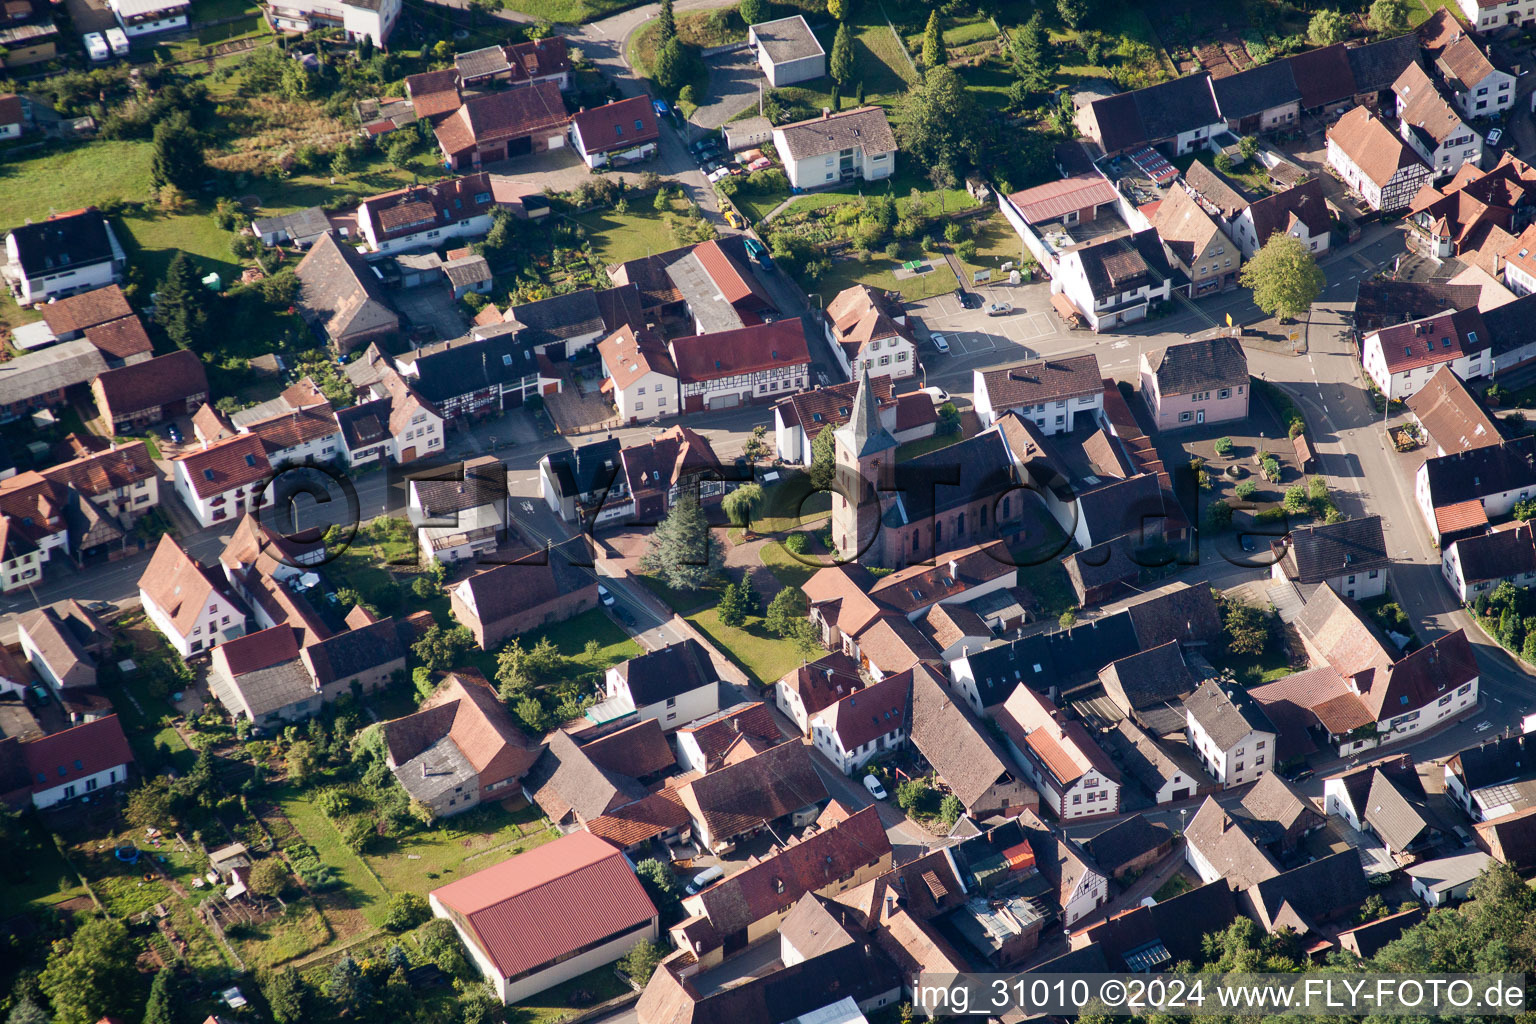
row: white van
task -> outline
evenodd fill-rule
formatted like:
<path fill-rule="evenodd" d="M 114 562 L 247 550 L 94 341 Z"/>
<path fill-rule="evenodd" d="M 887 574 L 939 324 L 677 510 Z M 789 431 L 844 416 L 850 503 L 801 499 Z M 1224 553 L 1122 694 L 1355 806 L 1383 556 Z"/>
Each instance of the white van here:
<path fill-rule="evenodd" d="M 130 42 L 123 29 L 116 27 L 106 29 L 105 38 L 114 57 L 127 57 L 130 51 Z"/>
<path fill-rule="evenodd" d="M 83 36 L 83 40 L 89 59 L 93 62 L 103 62 L 109 59 L 110 51 L 105 39 L 101 33 L 93 32 Z"/>
<path fill-rule="evenodd" d="M 708 868 L 695 875 L 686 886 L 687 895 L 694 895 L 725 877 L 725 871 L 721 866 L 717 865 Z"/>

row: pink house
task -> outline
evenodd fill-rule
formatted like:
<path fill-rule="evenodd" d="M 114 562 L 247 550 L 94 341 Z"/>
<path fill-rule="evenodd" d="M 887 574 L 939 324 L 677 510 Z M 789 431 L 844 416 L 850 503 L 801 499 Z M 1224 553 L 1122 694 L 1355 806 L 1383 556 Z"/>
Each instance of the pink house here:
<path fill-rule="evenodd" d="M 1159 431 L 1203 424 L 1245 419 L 1248 415 L 1250 382 L 1245 355 L 1239 341 L 1229 337 L 1219 337 L 1174 345 L 1144 353 L 1140 363 L 1140 389 Z"/>

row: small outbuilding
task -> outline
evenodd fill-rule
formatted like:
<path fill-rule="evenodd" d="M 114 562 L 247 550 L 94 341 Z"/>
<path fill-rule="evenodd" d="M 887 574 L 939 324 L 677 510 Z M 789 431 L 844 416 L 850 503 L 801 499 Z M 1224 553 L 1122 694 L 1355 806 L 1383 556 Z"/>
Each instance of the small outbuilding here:
<path fill-rule="evenodd" d="M 771 86 L 777 88 L 822 77 L 828 73 L 826 52 L 801 14 L 790 17 L 749 26 L 749 39 L 761 67 Z"/>

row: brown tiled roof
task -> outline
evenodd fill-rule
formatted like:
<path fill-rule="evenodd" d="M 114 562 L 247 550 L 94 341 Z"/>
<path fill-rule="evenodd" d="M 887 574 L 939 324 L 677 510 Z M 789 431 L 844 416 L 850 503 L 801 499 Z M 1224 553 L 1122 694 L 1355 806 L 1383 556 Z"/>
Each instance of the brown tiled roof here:
<path fill-rule="evenodd" d="M 1189 341 L 1156 349 L 1146 354 L 1147 363 L 1157 379 L 1159 391 L 1164 395 L 1186 395 L 1199 391 L 1246 386 L 1249 380 L 1246 356 L 1239 341 L 1229 336 Z"/>
<path fill-rule="evenodd" d="M 874 586 L 874 579 L 867 570 L 855 563 L 842 563 L 817 570 L 801 587 L 812 607 L 821 607 L 822 612 L 846 635 L 856 638 L 878 617 L 890 614 L 869 598 L 868 591 Z"/>
<path fill-rule="evenodd" d="M 1413 63 L 1408 66 L 1392 87 L 1401 104 L 1401 118 L 1410 125 L 1415 132 L 1427 138 L 1431 149 L 1443 142 L 1462 127 L 1463 123 L 1451 106 L 1441 95 L 1428 75 L 1420 65 Z"/>
<path fill-rule="evenodd" d="M 586 825 L 588 831 L 622 849 L 635 845 L 669 830 L 680 828 L 688 824 L 688 815 L 681 803 L 677 791 L 669 787 L 665 787 L 639 800 L 622 806 L 588 821 Z"/>
<path fill-rule="evenodd" d="M 572 117 L 573 126 L 579 133 L 584 152 L 591 153 L 625 150 L 659 140 L 661 134 L 649 96 L 634 96 L 585 110 Z"/>
<path fill-rule="evenodd" d="M 1325 584 L 1318 584 L 1306 597 L 1306 603 L 1295 623 L 1300 633 L 1322 656 L 1325 661 L 1347 680 L 1356 679 L 1362 692 L 1369 687 L 1373 676 L 1384 674 L 1393 662 L 1392 648 L 1382 633 L 1354 602 L 1340 596 Z"/>
<path fill-rule="evenodd" d="M 912 721 L 910 727 L 910 740 L 960 800 L 968 806 L 976 802 L 1005 774 L 1012 774 L 1001 749 L 962 701 L 958 701 L 934 672 L 924 664 L 913 673 Z"/>
<path fill-rule="evenodd" d="M 437 224 L 455 222 L 479 216 L 487 212 L 495 205 L 489 174 L 481 172 L 426 184 L 415 185 L 374 196 L 364 200 L 358 215 L 365 209 L 378 226 L 378 235 L 382 239 L 406 236 L 425 230 Z"/>
<path fill-rule="evenodd" d="M 567 733 L 558 730 L 548 737 L 546 747 L 528 771 L 524 786 L 539 807 L 557 823 L 572 815 L 580 822 L 589 821 L 646 796 L 646 789 L 631 777 L 608 770 L 595 763 Z"/>
<path fill-rule="evenodd" d="M 664 340 L 657 332 L 643 327 L 638 330 L 626 324 L 599 342 L 598 349 L 604 365 L 608 370 L 616 386 L 622 391 L 652 371 L 675 380 L 677 371 Z"/>
<path fill-rule="evenodd" d="M 1422 163 L 1415 152 L 1364 107 L 1358 105 L 1327 130 L 1327 136 L 1377 187 L 1384 187 L 1400 169 Z"/>
<path fill-rule="evenodd" d="M 806 806 L 819 803 L 827 798 L 827 791 L 813 764 L 808 747 L 798 742 L 787 742 L 773 747 L 733 765 L 728 765 L 692 781 L 679 789 L 683 803 L 693 817 L 704 822 L 711 836 L 717 841 L 741 834 Z"/>
<path fill-rule="evenodd" d="M 205 397 L 208 393 L 208 382 L 201 360 L 191 351 L 182 350 L 142 362 L 106 371 L 96 379 L 114 417 L 121 417 L 184 400 Z"/>
<path fill-rule="evenodd" d="M 22 744 L 23 753 L 34 791 L 39 792 L 60 785 L 79 782 L 109 769 L 132 764 L 134 757 L 117 715 L 113 714 Z"/>
<path fill-rule="evenodd" d="M 210 498 L 236 488 L 263 480 L 272 473 L 261 439 L 253 435 L 238 435 L 173 460 L 183 465 L 188 479 L 199 497 Z"/>
<path fill-rule="evenodd" d="M 1378 722 L 1429 706 L 1477 677 L 1478 670 L 1470 642 L 1461 628 L 1439 637 L 1405 656 L 1392 667 L 1383 683 L 1379 675 L 1362 698 Z"/>
<path fill-rule="evenodd" d="M 286 624 L 279 625 L 247 634 L 228 641 L 217 649 L 230 674 L 235 677 L 258 671 L 297 658 L 299 652 L 296 631 Z"/>
<path fill-rule="evenodd" d="M 272 454 L 316 440 L 336 435 L 340 433 L 335 414 L 328 402 L 317 406 L 310 406 L 247 425 L 243 431 L 260 439 L 266 451 Z"/>
<path fill-rule="evenodd" d="M 384 724 L 385 739 L 392 760 L 401 765 L 443 738 L 449 739 L 480 776 L 481 787 L 506 779 L 518 779 L 528 771 L 540 753 L 514 724 L 509 713 L 486 681 L 476 673 L 454 672 L 425 700 L 416 713 Z"/>
<path fill-rule="evenodd" d="M 508 60 L 512 66 L 511 81 L 516 82 L 538 77 L 553 76 L 571 70 L 572 66 L 568 53 L 568 43 L 564 36 L 555 35 L 510 45 L 505 48 Z"/>
<path fill-rule="evenodd" d="M 1099 394 L 1102 390 L 1102 381 L 1096 357 L 1091 353 L 1059 359 L 1045 359 L 981 372 L 990 405 L 995 411 L 1032 406 L 1038 404 Z"/>
<path fill-rule="evenodd" d="M 709 769 L 716 767 L 728 748 L 741 736 L 751 737 L 772 743 L 778 742 L 782 735 L 768 706 L 761 702 L 736 704 L 716 714 L 689 724 L 679 729 L 678 736 L 690 735 L 704 756 Z M 802 696 L 807 690 L 801 689 Z"/>
<path fill-rule="evenodd" d="M 1021 751 L 1031 751 L 1062 786 L 1070 785 L 1091 769 L 1117 784 L 1121 778 L 1118 770 L 1081 722 L 1066 719 L 1050 699 L 1023 686 L 1017 686 L 994 719 Z"/>
<path fill-rule="evenodd" d="M 1017 566 L 1003 541 L 993 541 L 949 552 L 932 566 L 917 564 L 894 572 L 879 580 L 868 592 L 873 601 L 908 615 L 930 605 L 951 599 L 1005 576 L 1017 577 Z"/>
<path fill-rule="evenodd" d="M 910 701 L 911 670 L 894 674 L 842 698 L 820 713 L 822 720 L 827 722 L 845 750 L 853 751 L 872 741 L 893 732 L 905 734 L 908 724 L 908 713 Z"/>
<path fill-rule="evenodd" d="M 785 397 L 775 407 L 788 426 L 800 425 L 809 440 L 813 440 L 824 428 L 840 426 L 849 421 L 859 385 L 856 380 L 836 385 L 820 386 Z M 887 406 L 893 399 L 891 378 L 887 375 L 870 376 L 870 389 L 874 392 L 878 409 Z M 932 400 L 926 395 L 921 395 L 922 400 L 932 407 Z"/>
<path fill-rule="evenodd" d="M 1460 90 L 1467 90 L 1475 87 L 1495 72 L 1496 68 L 1471 34 L 1465 34 L 1445 48 L 1436 59 L 1436 65 L 1449 85 Z"/>
<path fill-rule="evenodd" d="M 967 637 L 991 638 L 992 632 L 985 620 L 968 605 L 958 604 L 935 604 L 930 608 L 922 621 L 927 628 L 927 633 L 936 647 L 945 649 Z"/>
<path fill-rule="evenodd" d="M 632 495 L 658 489 L 667 490 L 689 477 L 704 473 L 718 472 L 721 465 L 706 437 L 679 423 L 645 443 L 622 449 L 621 454 L 627 483 Z"/>
<path fill-rule="evenodd" d="M 405 80 L 406 90 L 419 117 L 431 118 L 446 114 L 458 109 L 460 102 L 457 71 L 453 68 L 407 76 Z"/>
<path fill-rule="evenodd" d="M 648 719 L 582 744 L 582 749 L 593 762 L 605 769 L 636 778 L 641 778 L 676 767 L 676 761 L 659 722 L 655 719 Z"/>
<path fill-rule="evenodd" d="M 1424 385 L 1406 400 L 1406 405 L 1437 445 L 1450 453 L 1499 443 L 1502 437 L 1496 425 L 1450 366 L 1446 364 L 1441 366 Z"/>
<path fill-rule="evenodd" d="M 1126 606 L 1126 610 L 1132 620 L 1138 641 L 1144 650 L 1176 639 L 1186 643 L 1211 643 L 1219 639 L 1222 630 L 1219 610 L 1210 586 L 1178 583 L 1167 589 L 1141 597 Z"/>
<path fill-rule="evenodd" d="M 1304 109 L 1311 109 L 1352 97 L 1356 90 L 1353 72 L 1350 66 L 1346 47 L 1342 43 L 1306 51 L 1289 58 L 1294 79 L 1301 91 L 1301 104 Z"/>
<path fill-rule="evenodd" d="M 327 232 L 316 241 L 295 270 L 300 282 L 299 307 L 307 317 L 318 323 L 333 342 L 343 342 L 352 335 L 398 328 L 398 318 L 388 303 L 383 286 L 351 244 L 339 242 L 333 233 Z"/>
<path fill-rule="evenodd" d="M 1333 523 L 1311 525 L 1294 529 L 1285 545 L 1284 565 L 1287 577 L 1301 584 L 1319 583 L 1336 576 L 1386 570 L 1392 563 L 1387 551 L 1380 515 L 1371 515 Z"/>
<path fill-rule="evenodd" d="M 698 382 L 750 374 L 795 365 L 809 365 L 810 357 L 801 319 L 797 317 L 761 324 L 698 336 L 676 338 L 671 343 L 671 351 L 681 379 L 686 382 Z"/>
<path fill-rule="evenodd" d="M 125 360 L 134 356 L 152 352 L 153 345 L 139 317 L 134 314 L 116 320 L 86 328 L 84 333 L 86 339 L 111 358 Z"/>
<path fill-rule="evenodd" d="M 462 154 L 480 145 L 518 138 L 537 132 L 559 128 L 569 121 L 558 85 L 550 81 L 536 81 L 527 86 L 471 97 L 437 126 L 436 135 L 445 152 L 451 155 Z"/>
<path fill-rule="evenodd" d="M 185 636 L 196 622 L 196 618 L 210 596 L 220 592 L 215 576 L 192 559 L 168 533 L 161 538 L 150 562 L 137 582 L 142 592 L 167 614 L 178 631 Z"/>
<path fill-rule="evenodd" d="M 1185 831 L 1186 841 L 1236 889 L 1244 889 L 1279 874 L 1278 866 L 1243 827 L 1243 819 L 1230 816 L 1213 797 L 1207 797 Z"/>
<path fill-rule="evenodd" d="M 95 454 L 85 456 L 53 466 L 43 471 L 43 476 L 54 483 L 69 486 L 87 496 L 96 496 L 120 488 L 127 487 L 156 475 L 156 471 L 144 441 L 132 441 Z"/>
<path fill-rule="evenodd" d="M 883 674 L 904 672 L 924 661 L 938 661 L 939 653 L 924 634 L 907 619 L 899 615 L 888 615 L 881 618 L 858 637 L 859 650 L 862 657 Z"/>
<path fill-rule="evenodd" d="M 62 336 L 133 315 L 133 311 L 120 287 L 114 284 L 60 299 L 44 306 L 43 318 L 55 335 Z"/>

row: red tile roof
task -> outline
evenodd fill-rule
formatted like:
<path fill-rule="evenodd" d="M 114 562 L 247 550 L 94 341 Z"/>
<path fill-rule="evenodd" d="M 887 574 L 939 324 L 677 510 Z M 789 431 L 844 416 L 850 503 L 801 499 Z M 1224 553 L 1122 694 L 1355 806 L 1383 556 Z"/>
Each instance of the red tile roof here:
<path fill-rule="evenodd" d="M 594 818 L 586 823 L 588 831 L 622 849 L 628 848 L 671 829 L 680 828 L 688 824 L 688 815 L 674 789 L 664 788 L 641 799 Z"/>
<path fill-rule="evenodd" d="M 108 357 L 124 360 L 137 355 L 152 353 L 153 345 L 139 317 L 134 314 L 107 323 L 86 328 L 84 332 L 85 337 Z"/>
<path fill-rule="evenodd" d="M 569 121 L 558 85 L 550 81 L 538 81 L 526 86 L 470 98 L 436 128 L 436 135 L 445 152 L 455 155 L 467 152 L 479 145 L 491 144 L 561 127 Z"/>
<path fill-rule="evenodd" d="M 734 304 L 751 298 L 756 294 L 749 280 L 716 240 L 698 244 L 693 252 L 711 279 L 720 289 L 725 301 Z"/>
<path fill-rule="evenodd" d="M 232 676 L 238 676 L 273 666 L 298 657 L 299 649 L 295 630 L 286 623 L 229 640 L 215 649 L 214 655 L 223 661 Z"/>
<path fill-rule="evenodd" d="M 371 197 L 363 202 L 359 215 L 366 210 L 369 218 L 377 225 L 376 234 L 382 240 L 410 235 L 440 224 L 465 220 L 485 214 L 495 205 L 489 174 L 482 172 L 427 184 L 415 185 Z"/>
<path fill-rule="evenodd" d="M 910 670 L 889 676 L 839 700 L 823 713 L 845 750 L 853 751 L 867 743 L 893 732 L 905 734 L 908 724 L 907 717 L 910 701 L 911 674 Z"/>
<path fill-rule="evenodd" d="M 48 303 L 43 310 L 43 318 L 54 335 L 62 336 L 104 323 L 133 315 L 133 311 L 120 287 L 114 284 Z"/>
<path fill-rule="evenodd" d="M 1473 499 L 1435 508 L 1436 526 L 1442 535 L 1487 525 L 1488 521 L 1486 512 L 1480 500 Z"/>
<path fill-rule="evenodd" d="M 23 744 L 24 757 L 31 780 L 33 792 L 40 792 L 57 786 L 79 781 L 109 769 L 133 763 L 134 757 L 117 716 L 114 714 Z"/>
<path fill-rule="evenodd" d="M 134 441 L 53 466 L 43 471 L 43 477 L 57 484 L 66 484 L 87 495 L 94 496 L 136 483 L 155 476 L 155 469 L 144 441 Z"/>
<path fill-rule="evenodd" d="M 809 365 L 810 358 L 801 319 L 794 318 L 710 334 L 674 339 L 671 344 L 673 359 L 678 369 L 680 379 L 686 382 L 704 381 L 750 374 L 791 365 Z"/>
<path fill-rule="evenodd" d="M 183 465 L 189 481 L 199 497 L 209 498 L 265 478 L 272 472 L 260 437 L 249 434 L 242 434 L 173 460 Z"/>
<path fill-rule="evenodd" d="M 459 917 L 470 935 L 504 977 L 514 977 L 638 926 L 658 913 L 619 850 L 588 832 L 575 832 L 435 890 L 431 896 Z"/>
<path fill-rule="evenodd" d="M 571 70 L 572 66 L 568 53 L 567 39 L 563 36 L 549 36 L 544 38 L 511 45 L 504 48 L 511 67 L 511 80 L 517 82 L 539 77 L 554 76 Z"/>
<path fill-rule="evenodd" d="M 1439 363 L 1449 363 L 1460 357 L 1473 354 L 1489 346 L 1491 338 L 1479 311 L 1475 307 L 1452 313 L 1444 313 L 1411 322 L 1383 328 L 1373 336 L 1380 345 L 1388 371 L 1393 374 Z"/>
<path fill-rule="evenodd" d="M 658 141 L 660 136 L 657 120 L 649 96 L 637 96 L 610 103 L 578 113 L 571 119 L 579 135 L 583 150 L 589 154 L 630 149 L 643 144 Z"/>
<path fill-rule="evenodd" d="M 1069 212 L 1087 209 L 1102 204 L 1116 202 L 1117 194 L 1113 185 L 1098 173 L 1075 176 L 1051 182 L 1010 195 L 1009 200 L 1030 223 L 1037 223 L 1047 221 Z"/>

